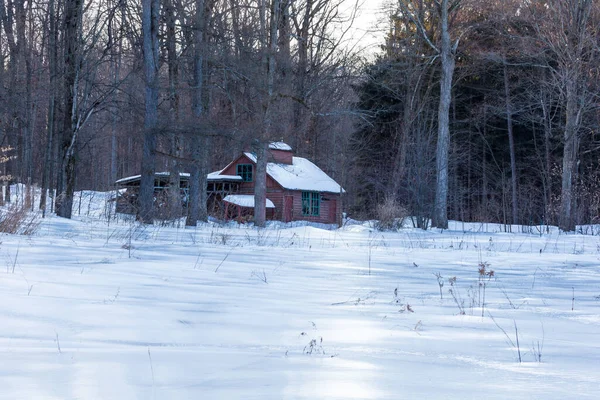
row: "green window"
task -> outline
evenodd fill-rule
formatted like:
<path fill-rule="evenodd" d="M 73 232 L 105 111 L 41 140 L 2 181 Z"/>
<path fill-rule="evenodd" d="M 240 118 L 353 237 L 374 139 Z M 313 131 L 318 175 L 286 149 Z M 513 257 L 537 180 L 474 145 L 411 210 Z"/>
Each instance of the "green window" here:
<path fill-rule="evenodd" d="M 305 216 L 320 216 L 320 193 L 316 192 L 302 192 L 302 214 Z"/>
<path fill-rule="evenodd" d="M 238 164 L 237 167 L 237 175 L 241 177 L 242 177 L 243 181 L 246 182 L 252 182 L 253 178 L 253 168 L 252 164 Z"/>

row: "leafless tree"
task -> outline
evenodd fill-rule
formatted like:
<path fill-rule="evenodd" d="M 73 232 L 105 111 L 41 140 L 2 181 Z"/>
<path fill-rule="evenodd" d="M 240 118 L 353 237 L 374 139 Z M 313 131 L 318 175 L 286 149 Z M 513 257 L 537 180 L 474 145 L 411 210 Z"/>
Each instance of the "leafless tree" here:
<path fill-rule="evenodd" d="M 574 193 L 574 186 L 579 156 L 582 123 L 585 117 L 595 106 L 594 95 L 587 89 L 590 69 L 598 60 L 597 36 L 595 27 L 598 22 L 598 3 L 591 0 L 557 0 L 551 2 L 543 1 L 531 3 L 529 10 L 531 18 L 534 22 L 539 40 L 550 53 L 548 66 L 552 73 L 553 83 L 564 101 L 564 120 L 562 170 L 559 223 L 560 229 L 571 231 L 575 230 Z"/>
<path fill-rule="evenodd" d="M 417 30 L 426 42 L 440 58 L 441 65 L 440 84 L 440 97 L 437 121 L 438 129 L 436 160 L 436 191 L 434 209 L 432 219 L 432 226 L 443 228 L 448 228 L 447 208 L 448 194 L 448 160 L 450 148 L 450 105 L 452 98 L 452 82 L 455 66 L 456 51 L 459 43 L 458 38 L 451 40 L 450 25 L 452 15 L 459 9 L 462 0 L 432 0 L 439 18 L 439 44 L 435 43 L 435 39 L 427 30 L 424 19 L 425 11 L 423 3 L 409 0 L 399 0 L 400 11 L 411 19 Z"/>
<path fill-rule="evenodd" d="M 159 44 L 158 40 L 160 0 L 142 0 L 142 21 L 145 91 L 144 137 L 143 154 L 141 169 L 141 178 L 139 200 L 140 207 L 139 218 L 145 223 L 153 223 L 153 206 L 156 136 L 158 117 L 159 85 Z"/>

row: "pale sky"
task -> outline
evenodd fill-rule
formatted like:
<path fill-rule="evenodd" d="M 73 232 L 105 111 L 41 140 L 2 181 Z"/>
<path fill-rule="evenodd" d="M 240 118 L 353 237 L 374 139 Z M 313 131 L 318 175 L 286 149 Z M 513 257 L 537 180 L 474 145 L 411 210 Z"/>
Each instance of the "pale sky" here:
<path fill-rule="evenodd" d="M 364 49 L 367 53 L 373 53 L 379 50 L 378 46 L 382 45 L 388 27 L 386 13 L 382 11 L 387 4 L 394 0 L 359 0 L 359 11 L 358 16 L 354 22 L 353 28 L 350 33 L 349 43 L 354 44 L 360 49 Z M 351 8 L 353 8 L 357 0 L 344 0 L 347 7 L 345 13 L 350 13 Z"/>

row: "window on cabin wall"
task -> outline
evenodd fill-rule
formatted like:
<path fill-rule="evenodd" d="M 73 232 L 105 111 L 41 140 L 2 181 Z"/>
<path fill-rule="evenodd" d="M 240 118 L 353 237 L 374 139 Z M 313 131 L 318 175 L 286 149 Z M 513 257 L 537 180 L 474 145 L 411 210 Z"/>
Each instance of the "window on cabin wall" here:
<path fill-rule="evenodd" d="M 189 188 L 185 187 L 186 188 L 181 188 L 180 193 L 182 204 L 183 207 L 187 207 L 189 202 Z"/>
<path fill-rule="evenodd" d="M 246 182 L 252 182 L 253 178 L 253 168 L 252 164 L 238 164 L 237 167 L 237 171 L 236 171 L 238 176 L 242 177 L 243 181 Z"/>
<path fill-rule="evenodd" d="M 316 192 L 302 192 L 302 212 L 303 216 L 320 216 L 320 193 Z"/>

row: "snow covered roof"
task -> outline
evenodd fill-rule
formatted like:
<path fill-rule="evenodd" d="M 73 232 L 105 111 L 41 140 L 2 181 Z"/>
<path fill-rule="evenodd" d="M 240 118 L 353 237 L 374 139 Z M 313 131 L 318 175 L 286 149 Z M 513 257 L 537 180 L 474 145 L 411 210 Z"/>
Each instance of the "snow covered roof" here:
<path fill-rule="evenodd" d="M 275 150 L 292 151 L 292 147 L 287 144 L 281 141 L 279 142 L 271 142 L 269 145 L 269 149 Z"/>
<path fill-rule="evenodd" d="M 238 181 L 242 181 L 242 177 L 235 175 L 219 175 L 222 170 L 218 171 L 212 172 L 207 175 L 207 181 L 220 181 L 225 180 Z M 141 180 L 141 175 L 135 175 L 133 176 L 125 177 L 120 179 L 115 182 L 115 184 L 122 185 L 133 182 Z M 154 177 L 164 177 L 166 178 L 170 176 L 170 172 L 156 172 Z M 190 175 L 189 173 L 181 172 L 179 174 L 181 179 L 182 178 L 185 180 L 189 179 Z"/>
<path fill-rule="evenodd" d="M 254 208 L 254 195 L 227 195 L 223 200 L 223 201 L 243 207 Z M 266 198 L 266 208 L 275 208 L 274 203 L 270 200 Z"/>
<path fill-rule="evenodd" d="M 120 179 L 115 182 L 117 184 L 124 184 L 136 181 L 141 179 L 141 175 L 135 175 L 133 176 L 125 177 Z M 168 177 L 170 176 L 170 172 L 155 172 L 155 177 Z M 190 175 L 189 173 L 179 172 L 180 178 L 188 178 L 189 180 Z"/>
<path fill-rule="evenodd" d="M 114 182 L 117 184 L 122 184 L 129 183 L 129 182 L 141 179 L 141 175 L 134 175 L 136 176 L 132 176 L 121 178 Z"/>
<path fill-rule="evenodd" d="M 267 174 L 270 176 L 285 189 L 293 190 L 312 191 L 336 193 L 345 192 L 341 186 L 312 162 L 302 157 L 293 157 L 292 165 L 271 162 L 267 164 Z M 256 164 L 256 155 L 245 151 L 244 155 Z"/>
<path fill-rule="evenodd" d="M 220 175 L 220 173 L 224 170 L 218 170 L 220 171 L 215 171 L 208 174 L 207 176 L 207 180 L 210 181 L 228 180 L 237 181 L 241 181 L 244 179 L 240 176 L 236 175 Z"/>

